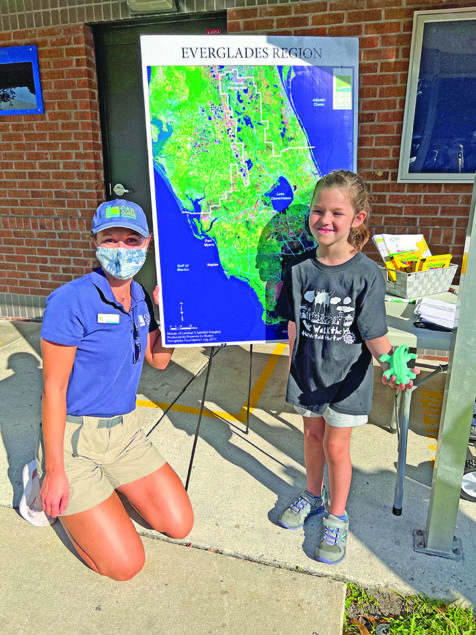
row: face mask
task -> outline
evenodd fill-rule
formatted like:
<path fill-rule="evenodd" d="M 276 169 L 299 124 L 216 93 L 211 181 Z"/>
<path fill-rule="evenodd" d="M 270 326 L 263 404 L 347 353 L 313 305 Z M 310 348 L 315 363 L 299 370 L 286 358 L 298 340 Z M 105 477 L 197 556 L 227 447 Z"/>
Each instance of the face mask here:
<path fill-rule="evenodd" d="M 102 267 L 105 271 L 115 278 L 122 280 L 126 280 L 131 278 L 141 269 L 145 262 L 146 258 L 147 248 L 137 249 L 113 248 L 97 247 L 96 256 Z"/>

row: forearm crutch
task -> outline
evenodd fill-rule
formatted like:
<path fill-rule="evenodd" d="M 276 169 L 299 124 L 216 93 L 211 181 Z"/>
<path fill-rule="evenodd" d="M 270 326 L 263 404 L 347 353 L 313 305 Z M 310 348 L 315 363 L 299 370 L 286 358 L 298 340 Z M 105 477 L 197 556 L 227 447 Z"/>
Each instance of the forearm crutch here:
<path fill-rule="evenodd" d="M 403 483 L 405 474 L 406 460 L 409 420 L 412 396 L 413 391 L 420 387 L 435 375 L 441 372 L 446 372 L 448 368 L 447 364 L 440 365 L 426 377 L 415 383 L 411 389 L 406 389 L 403 393 L 398 393 L 395 397 L 395 409 L 397 426 L 398 442 L 398 454 L 396 484 L 395 489 L 394 502 L 392 511 L 394 515 L 399 516 L 402 514 L 403 493 Z"/>

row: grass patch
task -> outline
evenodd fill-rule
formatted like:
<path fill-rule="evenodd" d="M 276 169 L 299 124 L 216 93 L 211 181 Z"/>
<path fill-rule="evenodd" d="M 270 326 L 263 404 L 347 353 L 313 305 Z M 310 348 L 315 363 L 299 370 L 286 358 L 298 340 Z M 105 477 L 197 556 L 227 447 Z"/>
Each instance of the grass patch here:
<path fill-rule="evenodd" d="M 370 592 L 352 583 L 347 583 L 347 589 L 345 607 L 344 635 L 476 635 L 476 619 L 472 609 L 463 607 L 455 603 L 448 604 L 443 601 L 433 600 L 419 595 L 405 597 L 396 592 L 387 591 L 383 592 L 377 591 Z"/>

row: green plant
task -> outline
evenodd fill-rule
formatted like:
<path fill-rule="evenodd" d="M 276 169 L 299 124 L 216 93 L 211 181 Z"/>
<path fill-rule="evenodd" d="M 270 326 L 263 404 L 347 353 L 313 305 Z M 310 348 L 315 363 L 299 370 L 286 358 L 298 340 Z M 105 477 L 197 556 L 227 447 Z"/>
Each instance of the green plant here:
<path fill-rule="evenodd" d="M 429 599 L 423 596 L 403 596 L 397 592 L 375 590 L 372 594 L 352 583 L 348 583 L 345 606 L 344 635 L 476 635 L 476 621 L 475 616 L 471 608 L 465 608 L 456 603 L 448 604 L 443 601 Z"/>
<path fill-rule="evenodd" d="M 378 604 L 376 599 L 368 594 L 366 590 L 352 583 L 347 583 L 347 590 L 345 604 L 346 609 L 352 605 L 353 605 L 360 609 L 366 609 L 372 606 L 377 606 Z"/>
<path fill-rule="evenodd" d="M 476 621 L 472 610 L 456 604 L 447 605 L 443 602 L 416 596 L 411 614 L 393 619 L 389 625 L 391 634 L 418 635 L 476 635 Z"/>

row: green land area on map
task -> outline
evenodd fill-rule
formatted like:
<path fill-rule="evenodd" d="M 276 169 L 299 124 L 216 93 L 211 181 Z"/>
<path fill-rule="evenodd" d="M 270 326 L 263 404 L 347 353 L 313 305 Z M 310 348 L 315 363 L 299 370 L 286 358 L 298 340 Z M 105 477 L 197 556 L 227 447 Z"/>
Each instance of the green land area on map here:
<path fill-rule="evenodd" d="M 269 324 L 278 322 L 274 309 L 282 275 L 282 256 L 302 252 L 306 238 L 304 221 L 318 174 L 312 159 L 308 140 L 288 100 L 277 67 L 268 66 L 198 67 L 155 66 L 150 69 L 149 95 L 154 165 L 164 174 L 185 213 L 200 210 L 200 214 L 189 214 L 189 223 L 196 239 L 211 238 L 217 246 L 221 266 L 228 277 L 235 277 L 246 282 L 256 293 L 263 308 L 263 320 Z M 285 184 L 284 199 L 290 202 L 284 209 L 279 209 L 280 184 Z M 293 67 L 282 67 L 283 80 L 292 80 Z M 274 205 L 270 192 L 276 194 Z"/>

